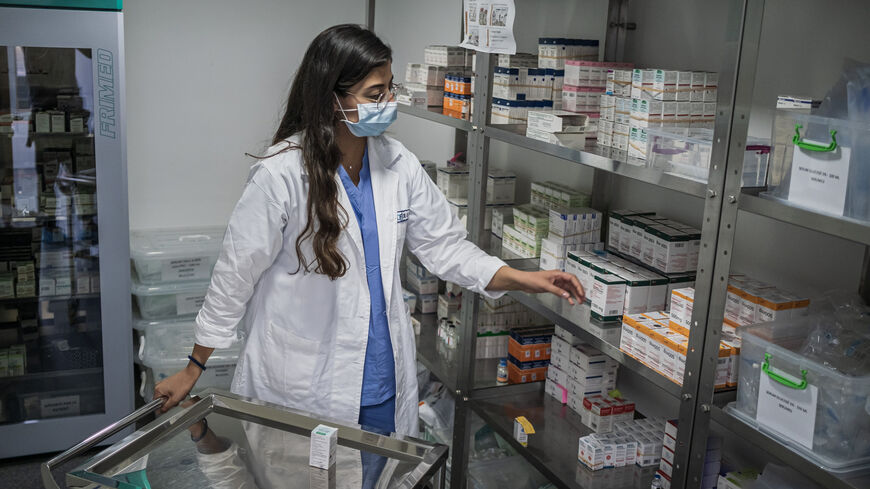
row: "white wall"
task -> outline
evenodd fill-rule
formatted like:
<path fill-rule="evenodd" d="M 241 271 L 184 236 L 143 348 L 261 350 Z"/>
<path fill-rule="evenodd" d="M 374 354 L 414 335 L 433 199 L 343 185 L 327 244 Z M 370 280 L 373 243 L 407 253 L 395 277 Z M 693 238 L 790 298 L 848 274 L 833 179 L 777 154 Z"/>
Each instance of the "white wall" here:
<path fill-rule="evenodd" d="M 128 158 L 130 224 L 132 229 L 225 224 L 245 181 L 251 160 L 244 153 L 258 154 L 267 146 L 280 118 L 292 77 L 310 41 L 322 30 L 337 23 L 365 23 L 365 2 L 349 0 L 290 1 L 282 0 L 256 0 L 244 2 L 229 0 L 153 0 L 146 2 L 126 2 L 124 12 L 126 53 Z"/>
<path fill-rule="evenodd" d="M 397 82 L 404 82 L 405 70 L 408 63 L 422 63 L 425 46 L 433 44 L 457 45 L 460 41 L 462 3 L 457 1 L 405 0 L 376 0 L 375 32 L 393 48 L 393 72 Z M 453 138 L 454 130 L 445 126 L 400 113 L 398 120 L 391 128 L 388 133 L 402 142 L 421 159 L 434 161 L 441 165 L 454 155 Z"/>

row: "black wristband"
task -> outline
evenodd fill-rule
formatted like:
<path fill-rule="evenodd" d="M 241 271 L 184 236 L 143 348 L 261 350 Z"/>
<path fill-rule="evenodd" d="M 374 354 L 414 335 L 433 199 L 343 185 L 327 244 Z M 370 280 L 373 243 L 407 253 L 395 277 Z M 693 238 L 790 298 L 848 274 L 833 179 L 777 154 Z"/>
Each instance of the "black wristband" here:
<path fill-rule="evenodd" d="M 201 363 L 192 356 L 193 355 L 188 355 L 188 359 L 197 366 L 203 371 L 207 370 L 204 364 Z"/>
<path fill-rule="evenodd" d="M 203 426 L 203 430 L 200 436 L 195 438 L 191 433 L 191 440 L 196 443 L 197 442 L 201 441 L 206 435 L 208 431 L 208 425 L 207 420 L 208 419 L 204 418 L 201 421 Z"/>

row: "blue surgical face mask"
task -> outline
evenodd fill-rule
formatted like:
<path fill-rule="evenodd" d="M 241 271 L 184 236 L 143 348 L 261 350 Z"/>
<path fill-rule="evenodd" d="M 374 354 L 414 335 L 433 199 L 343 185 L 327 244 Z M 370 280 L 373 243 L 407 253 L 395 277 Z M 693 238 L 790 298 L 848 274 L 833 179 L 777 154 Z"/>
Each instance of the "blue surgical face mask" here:
<path fill-rule="evenodd" d="M 377 103 L 370 103 L 358 104 L 356 109 L 343 109 L 337 95 L 334 94 L 341 110 L 345 118 L 343 120 L 352 134 L 358 137 L 379 136 L 397 119 L 397 102 L 393 101 L 387 102 L 386 106 L 380 111 Z M 346 112 L 358 111 L 358 122 L 348 121 Z"/>

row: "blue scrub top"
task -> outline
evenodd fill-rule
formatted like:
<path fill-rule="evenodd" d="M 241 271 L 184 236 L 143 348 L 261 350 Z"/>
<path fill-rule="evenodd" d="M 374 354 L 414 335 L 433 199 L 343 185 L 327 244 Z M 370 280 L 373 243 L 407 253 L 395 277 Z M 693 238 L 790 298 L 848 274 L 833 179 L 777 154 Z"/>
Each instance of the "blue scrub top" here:
<path fill-rule="evenodd" d="M 395 395 L 395 366 L 389 330 L 384 291 L 380 270 L 379 241 L 369 162 L 366 148 L 361 167 L 359 185 L 355 185 L 343 166 L 339 164 L 339 174 L 352 206 L 360 228 L 363 243 L 368 286 L 370 294 L 370 319 L 363 377 L 361 406 L 371 406 L 383 403 Z"/>

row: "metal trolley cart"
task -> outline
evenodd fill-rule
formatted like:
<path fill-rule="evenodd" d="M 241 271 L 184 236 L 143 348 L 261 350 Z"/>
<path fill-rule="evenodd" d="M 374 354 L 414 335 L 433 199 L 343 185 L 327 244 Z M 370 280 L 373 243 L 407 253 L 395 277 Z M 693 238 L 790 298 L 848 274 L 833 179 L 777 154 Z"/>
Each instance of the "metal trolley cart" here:
<path fill-rule="evenodd" d="M 108 487 L 122 489 L 197 488 L 209 487 L 232 488 L 408 488 L 443 489 L 448 447 L 394 434 L 382 435 L 264 402 L 210 389 L 103 450 L 65 475 L 68 487 L 83 488 Z M 147 416 L 162 405 L 165 399 L 158 398 L 42 465 L 42 479 L 46 489 L 59 489 L 51 470 Z M 308 465 L 311 430 L 321 424 L 338 427 L 336 463 L 330 470 L 317 469 Z"/>

